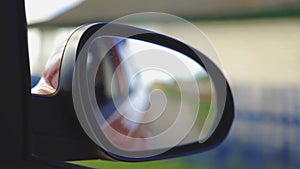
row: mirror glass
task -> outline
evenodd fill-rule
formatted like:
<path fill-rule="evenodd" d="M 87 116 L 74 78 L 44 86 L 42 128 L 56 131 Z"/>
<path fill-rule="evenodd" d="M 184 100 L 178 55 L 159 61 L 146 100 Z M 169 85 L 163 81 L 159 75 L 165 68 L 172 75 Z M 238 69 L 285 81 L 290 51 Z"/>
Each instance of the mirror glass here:
<path fill-rule="evenodd" d="M 87 68 L 87 75 L 91 82 L 93 82 L 92 88 L 97 104 L 97 110 L 99 110 L 99 127 L 106 138 L 114 147 L 128 151 L 139 151 L 161 149 L 197 142 L 202 142 L 209 137 L 218 122 L 216 95 L 213 84 L 206 70 L 199 64 L 187 56 L 166 47 L 144 41 L 127 38 L 108 36 L 95 38 L 88 49 Z"/>

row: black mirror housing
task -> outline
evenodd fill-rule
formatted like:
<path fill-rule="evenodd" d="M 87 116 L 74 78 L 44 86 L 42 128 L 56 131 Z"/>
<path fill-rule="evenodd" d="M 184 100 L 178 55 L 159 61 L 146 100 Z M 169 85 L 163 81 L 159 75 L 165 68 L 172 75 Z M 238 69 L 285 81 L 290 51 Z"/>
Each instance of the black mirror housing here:
<path fill-rule="evenodd" d="M 57 88 L 55 92 L 49 95 L 45 95 L 33 94 L 29 101 L 28 136 L 27 142 L 29 154 L 35 158 L 48 161 L 64 161 L 68 160 L 101 159 L 128 161 L 145 161 L 162 159 L 192 154 L 207 151 L 219 145 L 226 137 L 230 129 L 234 116 L 234 106 L 233 99 L 230 87 L 225 77 L 221 71 L 209 58 L 199 51 L 184 43 L 167 36 L 146 30 L 130 26 L 107 23 L 95 23 L 82 26 L 75 30 L 64 45 L 60 53 L 62 58 L 59 71 L 59 79 Z M 105 133 L 97 124 L 97 115 L 93 114 L 89 114 L 90 110 L 86 104 L 80 105 L 73 99 L 78 97 L 82 103 L 88 99 L 82 94 L 90 86 L 78 85 L 75 84 L 87 81 L 85 75 L 81 72 L 83 63 L 87 63 L 88 48 L 90 44 L 100 37 L 109 37 L 107 36 L 135 40 L 153 44 L 175 51 L 184 55 L 194 62 L 204 68 L 213 84 L 216 95 L 217 108 L 219 116 L 216 119 L 214 127 L 211 127 L 211 132 L 205 140 L 201 142 L 197 141 L 166 148 L 160 153 L 156 153 L 157 149 L 146 149 L 142 151 L 130 151 L 119 148 L 117 153 L 103 145 L 113 146 L 110 141 L 109 138 L 105 137 Z M 81 91 L 76 93 L 74 97 L 74 91 Z M 99 137 L 97 133 L 104 134 Z M 144 155 L 153 153 L 157 155 Z M 127 156 L 123 155 L 127 153 L 131 154 Z"/>

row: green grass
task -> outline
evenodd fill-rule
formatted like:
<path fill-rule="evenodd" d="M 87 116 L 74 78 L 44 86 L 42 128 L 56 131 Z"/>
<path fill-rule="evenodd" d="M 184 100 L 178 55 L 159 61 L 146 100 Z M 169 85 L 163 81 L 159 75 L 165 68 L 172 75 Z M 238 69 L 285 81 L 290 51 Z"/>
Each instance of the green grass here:
<path fill-rule="evenodd" d="M 76 161 L 70 162 L 70 163 L 87 167 L 89 167 L 97 169 L 112 169 L 116 168 L 121 169 L 156 169 L 160 168 L 165 169 L 187 169 L 187 168 L 191 169 L 195 168 L 199 168 L 199 166 L 193 166 L 188 164 L 187 162 L 180 158 L 175 158 L 173 159 L 165 160 L 161 160 L 149 162 L 116 162 L 100 160 L 94 160 Z"/>

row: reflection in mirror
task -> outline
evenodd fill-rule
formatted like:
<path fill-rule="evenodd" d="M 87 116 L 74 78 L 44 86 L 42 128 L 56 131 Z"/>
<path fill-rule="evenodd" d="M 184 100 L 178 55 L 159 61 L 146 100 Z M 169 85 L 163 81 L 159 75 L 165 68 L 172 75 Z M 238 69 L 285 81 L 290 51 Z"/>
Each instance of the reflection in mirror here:
<path fill-rule="evenodd" d="M 94 90 L 99 109 L 104 120 L 100 125 L 101 130 L 112 145 L 121 149 L 135 151 L 158 149 L 204 141 L 210 136 L 216 124 L 217 110 L 215 90 L 209 76 L 203 67 L 189 57 L 168 48 L 147 42 L 133 39 L 126 39 L 118 37 L 107 36 L 95 39 L 89 47 L 87 63 L 90 70 L 97 69 L 95 74 L 91 73 L 89 75 L 94 82 Z"/>

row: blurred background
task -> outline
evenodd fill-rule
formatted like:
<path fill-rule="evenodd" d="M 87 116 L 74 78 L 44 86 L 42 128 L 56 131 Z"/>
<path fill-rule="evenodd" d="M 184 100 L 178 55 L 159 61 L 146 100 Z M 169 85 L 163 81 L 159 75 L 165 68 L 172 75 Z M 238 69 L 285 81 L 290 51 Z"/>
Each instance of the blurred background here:
<path fill-rule="evenodd" d="M 300 146 L 298 145 L 300 136 L 300 34 L 300 0 L 197 0 L 182 1 L 178 0 L 150 1 L 127 0 L 121 1 L 113 0 L 109 1 L 99 0 L 71 0 L 49 1 L 27 0 L 26 4 L 27 16 L 29 28 L 28 32 L 32 86 L 36 84 L 48 58 L 62 41 L 66 39 L 73 29 L 80 25 L 92 22 L 108 22 L 126 15 L 138 12 L 162 12 L 176 15 L 188 20 L 205 33 L 217 51 L 222 68 L 232 87 L 235 103 L 236 114 L 232 128 L 226 140 L 216 149 L 200 154 L 179 158 L 151 162 L 133 163 L 111 162 L 96 160 L 73 162 L 79 164 L 97 168 L 173 168 L 202 168 L 206 169 L 223 168 L 284 168 L 293 169 L 300 168 Z M 153 21 L 144 20 L 139 22 L 157 27 L 163 31 L 184 34 L 188 37 L 194 37 L 179 23 L 157 23 Z M 190 39 L 191 43 L 196 39 Z"/>

